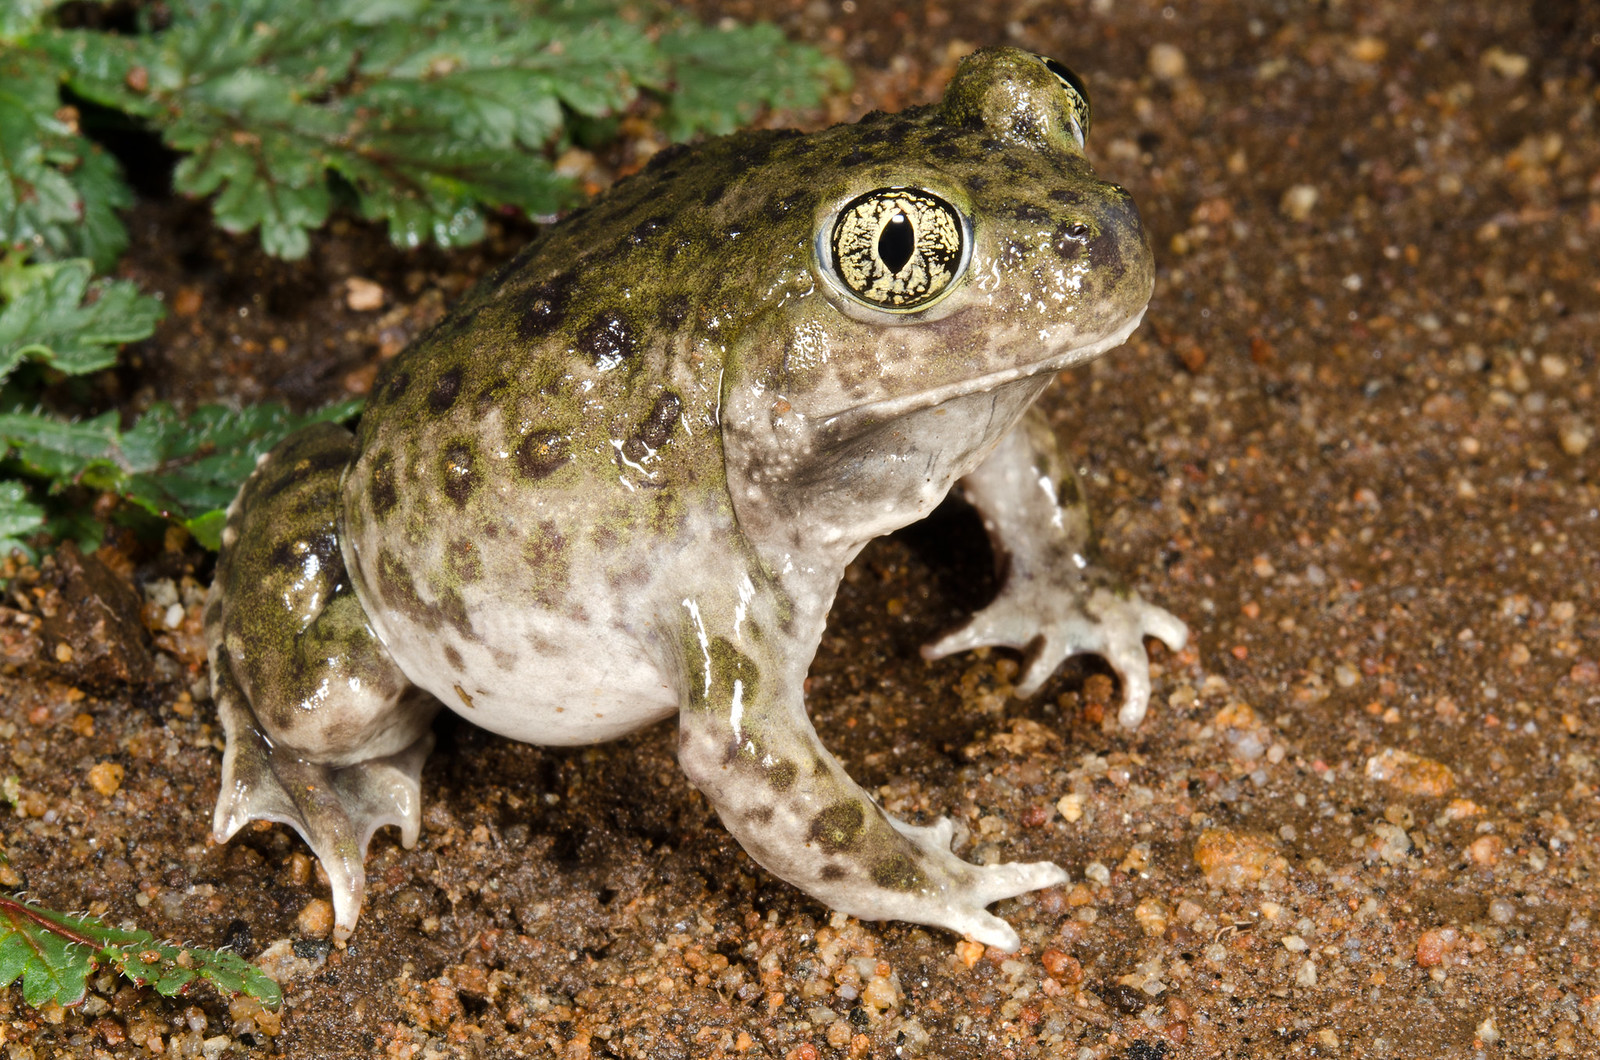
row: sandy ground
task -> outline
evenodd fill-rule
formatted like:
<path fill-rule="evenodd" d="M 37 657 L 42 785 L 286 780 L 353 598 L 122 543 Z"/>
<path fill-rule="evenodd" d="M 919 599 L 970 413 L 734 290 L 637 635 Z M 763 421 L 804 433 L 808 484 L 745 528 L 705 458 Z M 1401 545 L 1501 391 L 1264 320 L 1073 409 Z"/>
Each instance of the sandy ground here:
<path fill-rule="evenodd" d="M 15 988 L 0 993 L 0 1048 L 9 1060 L 62 1056 L 979 1058 L 1534 1057 L 1600 1055 L 1597 760 L 1600 756 L 1600 268 L 1598 17 L 1583 3 L 1282 4 L 1008 3 L 987 7 L 813 1 L 786 12 L 785 27 L 849 61 L 858 84 L 821 122 L 935 99 L 957 56 L 975 45 L 1010 41 L 1067 61 L 1089 80 L 1096 108 L 1092 156 L 1140 202 L 1161 262 L 1156 299 L 1133 342 L 1052 388 L 1044 403 L 1083 469 L 1110 557 L 1196 634 L 1181 654 L 1159 649 L 1152 715 L 1133 733 L 1108 722 L 1121 693 L 1097 660 L 1074 661 L 1032 702 L 1010 696 L 1017 660 L 1001 652 L 923 664 L 915 649 L 995 590 L 977 521 L 959 507 L 868 549 L 847 577 L 809 686 L 820 734 L 889 810 L 922 821 L 947 812 L 967 827 L 970 859 L 1056 859 L 1074 882 L 999 907 L 1025 941 L 1009 958 L 937 931 L 837 917 L 752 864 L 677 770 L 669 725 L 596 749 L 548 750 L 512 744 L 447 718 L 424 778 L 424 835 L 410 852 L 388 831 L 374 841 L 368 908 L 348 947 L 328 945 L 324 885 L 292 832 L 263 825 L 221 848 L 206 840 L 222 745 L 204 689 L 196 629 L 209 561 L 193 549 L 118 548 L 23 579 L 9 612 L 55 613 L 35 640 L 7 639 L 10 658 L 43 657 L 0 685 L 0 767 L 12 805 L 0 813 L 9 884 L 57 908 L 91 909 L 193 944 L 235 946 L 284 981 L 286 1008 L 270 1015 L 205 992 L 173 1002 L 102 977 L 82 1008 L 29 1010 Z M 364 388 L 375 365 L 526 234 L 458 255 L 397 256 L 371 231 L 340 224 L 306 265 L 286 267 L 205 229 L 192 205 L 155 203 L 136 213 L 134 275 L 167 295 L 175 313 L 117 381 L 126 403 L 234 395 L 315 403 Z M 348 278 L 376 281 L 387 308 L 352 309 Z"/>

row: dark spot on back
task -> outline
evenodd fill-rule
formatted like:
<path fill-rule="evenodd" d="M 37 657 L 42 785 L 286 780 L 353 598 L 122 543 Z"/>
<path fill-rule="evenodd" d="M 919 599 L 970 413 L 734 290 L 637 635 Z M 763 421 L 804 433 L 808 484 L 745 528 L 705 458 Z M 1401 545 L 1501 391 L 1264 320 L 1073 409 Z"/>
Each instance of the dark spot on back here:
<path fill-rule="evenodd" d="M 1085 197 L 1080 190 L 1065 188 L 1049 191 L 1048 198 L 1052 201 L 1063 205 L 1074 206 L 1085 203 Z"/>
<path fill-rule="evenodd" d="M 859 800 L 847 799 L 833 804 L 818 813 L 812 820 L 808 835 L 809 839 L 831 852 L 840 852 L 850 849 L 858 843 L 863 833 L 866 819 L 865 808 Z"/>
<path fill-rule="evenodd" d="M 446 644 L 443 649 L 443 653 L 446 661 L 449 666 L 458 671 L 464 668 L 464 661 L 458 649 L 452 645 Z"/>
<path fill-rule="evenodd" d="M 411 382 L 410 373 L 404 370 L 395 370 L 386 380 L 380 381 L 376 394 L 385 402 L 394 402 L 404 395 Z"/>
<path fill-rule="evenodd" d="M 429 611 L 429 629 L 438 628 L 440 618 L 450 624 L 468 641 L 476 641 L 476 635 L 470 622 L 464 600 L 460 592 L 453 587 L 442 587 L 435 583 L 429 586 L 435 591 L 436 598 Z"/>
<path fill-rule="evenodd" d="M 469 443 L 456 441 L 446 445 L 441 454 L 439 468 L 441 489 L 458 508 L 464 507 L 479 484 L 476 465 L 476 455 Z"/>
<path fill-rule="evenodd" d="M 796 764 L 789 760 L 781 760 L 775 764 L 768 770 L 767 779 L 770 786 L 779 791 L 784 791 L 792 786 L 797 777 L 798 771 Z"/>
<path fill-rule="evenodd" d="M 654 239 L 667 228 L 669 218 L 665 216 L 653 216 L 641 222 L 633 228 L 628 237 L 629 242 L 637 246 L 646 244 Z"/>
<path fill-rule="evenodd" d="M 570 275 L 561 275 L 534 285 L 519 295 L 517 306 L 518 317 L 517 336 L 524 341 L 543 337 L 561 325 L 567 314 L 573 280 Z"/>
<path fill-rule="evenodd" d="M 478 580 L 482 575 L 482 563 L 474 541 L 468 538 L 458 538 L 451 541 L 446 547 L 446 560 L 450 570 L 462 584 L 469 584 Z"/>
<path fill-rule="evenodd" d="M 370 503 L 375 515 L 384 516 L 393 510 L 398 501 L 397 477 L 392 452 L 384 451 L 375 458 L 371 470 L 368 490 Z"/>
<path fill-rule="evenodd" d="M 1011 216 L 1016 220 L 1027 223 L 1046 223 L 1052 220 L 1054 215 L 1044 208 L 1035 204 L 1020 201 L 1008 204 L 1008 210 Z"/>
<path fill-rule="evenodd" d="M 640 425 L 636 435 L 640 441 L 651 449 L 658 449 L 669 440 L 679 420 L 681 413 L 681 402 L 677 395 L 669 391 L 664 391 L 657 399 L 644 423 Z"/>
<path fill-rule="evenodd" d="M 437 414 L 445 412 L 455 403 L 460 391 L 462 379 L 462 371 L 460 367 L 452 367 L 440 375 L 434 384 L 427 398 L 427 403 L 430 410 Z"/>
<path fill-rule="evenodd" d="M 776 146 L 774 138 L 768 135 L 754 134 L 741 139 L 737 153 L 739 161 L 746 167 L 754 167 L 765 163 L 771 156 Z"/>
<path fill-rule="evenodd" d="M 1070 474 L 1065 476 L 1059 485 L 1057 493 L 1057 501 L 1059 506 L 1063 508 L 1072 508 L 1082 503 L 1083 499 L 1076 476 Z"/>
<path fill-rule="evenodd" d="M 580 352 L 587 355 L 597 369 L 604 371 L 624 365 L 636 357 L 637 345 L 629 320 L 620 313 L 612 310 L 602 310 L 578 333 L 577 346 Z"/>
<path fill-rule="evenodd" d="M 672 162 L 685 156 L 689 151 L 688 145 L 681 143 L 674 143 L 652 155 L 646 167 L 646 172 L 663 176 L 668 175 L 660 171 L 667 168 Z"/>
<path fill-rule="evenodd" d="M 570 458 L 570 442 L 564 434 L 547 428 L 536 428 L 528 433 L 516 449 L 515 456 L 518 469 L 528 480 L 535 481 L 543 479 L 564 465 Z"/>
<path fill-rule="evenodd" d="M 667 330 L 676 331 L 688 318 L 690 307 L 689 301 L 685 296 L 679 295 L 667 299 L 661 306 L 659 318 Z"/>
<path fill-rule="evenodd" d="M 880 886 L 890 890 L 907 891 L 915 890 L 925 882 L 925 877 L 913 858 L 903 853 L 897 853 L 875 861 L 871 870 L 873 880 Z"/>
<path fill-rule="evenodd" d="M 752 823 L 762 825 L 770 824 L 776 814 L 773 806 L 761 806 L 750 810 L 745 813 L 746 820 Z"/>
<path fill-rule="evenodd" d="M 816 196 L 813 192 L 806 190 L 796 190 L 788 193 L 775 201 L 775 209 L 780 212 L 786 212 L 797 211 L 808 212 L 813 208 L 816 201 Z"/>
<path fill-rule="evenodd" d="M 430 627 L 434 625 L 417 592 L 406 565 L 391 550 L 385 549 L 380 552 L 378 566 L 378 588 L 386 605 Z"/>
<path fill-rule="evenodd" d="M 820 871 L 820 878 L 826 881 L 834 881 L 846 878 L 848 874 L 847 869 L 836 863 L 829 863 L 824 865 Z"/>
<path fill-rule="evenodd" d="M 502 374 L 496 374 L 489 379 L 478 391 L 473 400 L 476 413 L 481 417 L 487 414 L 490 410 L 503 407 L 508 403 L 507 393 L 511 385 L 511 378 Z"/>
<path fill-rule="evenodd" d="M 546 520 L 531 529 L 523 546 L 523 556 L 533 576 L 529 579 L 533 597 L 544 607 L 555 608 L 562 604 L 568 577 L 568 562 L 565 553 L 566 541 L 555 521 Z"/>
<path fill-rule="evenodd" d="M 451 336 L 457 336 L 472 330 L 482 309 L 482 305 L 473 305 L 469 307 L 462 307 L 453 312 L 441 322 L 440 328 Z"/>

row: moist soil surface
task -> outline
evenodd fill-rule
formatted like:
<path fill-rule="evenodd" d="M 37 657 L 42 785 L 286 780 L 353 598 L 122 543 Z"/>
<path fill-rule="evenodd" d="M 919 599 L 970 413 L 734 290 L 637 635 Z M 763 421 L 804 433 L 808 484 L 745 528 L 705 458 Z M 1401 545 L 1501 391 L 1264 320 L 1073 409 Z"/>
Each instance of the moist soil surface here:
<path fill-rule="evenodd" d="M 1115 724 L 1121 689 L 1099 659 L 1074 659 L 1031 701 L 1011 695 L 1019 657 L 997 649 L 926 664 L 916 650 L 996 591 L 992 559 L 975 516 L 957 504 L 867 549 L 847 574 L 807 688 L 820 735 L 887 810 L 922 823 L 952 815 L 972 861 L 1054 859 L 1072 882 L 997 906 L 1024 939 L 1014 956 L 913 925 L 862 923 L 830 912 L 753 864 L 677 770 L 670 724 L 600 747 L 550 750 L 508 742 L 446 715 L 423 779 L 424 829 L 414 850 L 388 828 L 372 842 L 366 910 L 349 944 L 330 944 L 326 885 L 297 835 L 262 823 L 222 846 L 207 839 L 222 750 L 197 630 L 212 559 L 176 534 L 155 545 L 119 536 L 93 556 L 62 551 L 7 589 L 0 715 L 4 884 L 56 909 L 89 910 L 195 946 L 230 946 L 279 978 L 286 1000 L 275 1014 L 202 987 L 173 1000 L 100 973 L 81 1007 L 30 1009 L 15 986 L 0 993 L 2 1056 L 825 1058 L 1551 1057 L 1599 1055 L 1600 683 L 1600 139 L 1600 19 L 1583 3 L 999 3 L 897 6 L 866 0 L 793 2 L 774 17 L 850 65 L 856 84 L 821 113 L 773 116 L 807 128 L 936 99 L 961 53 L 1010 42 L 1064 60 L 1088 80 L 1096 109 L 1090 156 L 1140 203 L 1160 267 L 1147 321 L 1126 346 L 1061 378 L 1042 401 L 1084 474 L 1108 559 L 1194 631 L 1181 653 L 1152 644 L 1156 692 L 1141 728 Z M 135 411 L 153 401 L 285 399 L 303 408 L 365 392 L 376 369 L 533 230 L 505 223 L 484 246 L 456 254 L 395 252 L 381 232 L 346 221 L 319 235 L 307 261 L 287 265 L 209 227 L 206 206 L 153 196 L 130 215 L 137 249 L 121 270 L 167 299 L 169 318 L 91 398 Z M 613 156 L 566 159 L 600 184 L 638 164 L 645 128 Z M 703 5 L 708 18 L 772 12 L 753 2 Z"/>

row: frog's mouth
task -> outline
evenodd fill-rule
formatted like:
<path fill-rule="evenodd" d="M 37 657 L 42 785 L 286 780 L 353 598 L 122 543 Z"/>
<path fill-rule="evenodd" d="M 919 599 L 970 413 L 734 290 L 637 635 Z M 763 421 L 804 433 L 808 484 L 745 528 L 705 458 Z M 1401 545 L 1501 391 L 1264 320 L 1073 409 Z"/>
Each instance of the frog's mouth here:
<path fill-rule="evenodd" d="M 1143 307 L 1116 330 L 1098 339 L 1057 352 L 1041 360 L 1011 367 L 923 390 L 846 407 L 816 417 L 816 423 L 830 432 L 848 434 L 853 427 L 885 422 L 968 395 L 987 392 L 1014 382 L 1060 371 L 1091 360 L 1125 342 L 1142 320 L 1147 307 Z"/>

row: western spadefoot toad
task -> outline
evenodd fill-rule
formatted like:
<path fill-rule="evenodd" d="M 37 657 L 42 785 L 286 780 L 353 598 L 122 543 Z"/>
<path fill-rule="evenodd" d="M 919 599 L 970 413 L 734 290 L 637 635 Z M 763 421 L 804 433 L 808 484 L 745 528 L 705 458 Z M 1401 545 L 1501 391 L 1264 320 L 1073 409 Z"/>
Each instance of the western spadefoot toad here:
<path fill-rule="evenodd" d="M 1090 108 L 1080 81 L 1062 65 L 1012 48 L 989 48 L 963 60 L 941 103 L 808 134 L 758 131 L 665 151 L 585 209 L 551 228 L 380 372 L 357 433 L 323 424 L 294 435 L 265 456 L 231 507 L 206 618 L 214 693 L 228 739 L 214 831 L 224 840 L 253 818 L 292 824 L 322 861 L 332 884 L 338 937 L 351 933 L 364 898 L 364 849 L 378 826 L 397 824 L 408 847 L 419 835 L 419 776 L 440 702 L 488 730 L 541 745 L 588 745 L 677 715 L 681 766 L 754 860 L 832 908 L 860 917 L 934 924 L 1010 951 L 1019 938 L 987 905 L 1067 878 L 1051 863 L 972 865 L 951 854 L 952 823 L 915 826 L 887 817 L 819 741 L 807 715 L 802 686 L 844 569 L 869 540 L 926 516 L 956 484 L 980 512 L 1006 567 L 1001 594 L 964 627 L 924 649 L 929 658 L 988 644 L 1029 650 L 1019 692 L 1033 694 L 1068 654 L 1101 653 L 1123 680 L 1125 725 L 1142 719 L 1150 690 L 1144 635 L 1181 647 L 1187 630 L 1095 562 L 1078 480 L 1034 402 L 1059 371 L 1117 347 L 1138 324 L 1152 289 L 1152 254 L 1130 195 L 1095 176 L 1083 152 Z"/>

